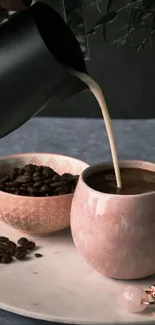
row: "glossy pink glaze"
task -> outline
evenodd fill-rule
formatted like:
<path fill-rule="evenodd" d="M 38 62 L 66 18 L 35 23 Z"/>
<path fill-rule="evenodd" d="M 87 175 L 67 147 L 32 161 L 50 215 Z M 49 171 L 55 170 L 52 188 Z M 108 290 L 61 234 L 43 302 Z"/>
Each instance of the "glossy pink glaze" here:
<path fill-rule="evenodd" d="M 70 211 L 73 194 L 64 195 L 56 197 L 45 197 L 39 198 L 13 195 L 0 191 L 0 219 L 11 226 L 21 230 L 24 232 L 32 234 L 46 234 L 66 228 L 70 225 Z M 0 158 L 0 173 L 6 173 L 15 167 L 22 167 L 27 164 L 32 163 L 32 164 L 49 166 L 50 167 L 60 174 L 66 173 L 79 174 L 89 165 L 75 158 L 55 154 L 37 153 L 29 153 L 27 154 L 22 154 L 9 156 Z"/>
<path fill-rule="evenodd" d="M 146 277 L 155 273 L 155 192 L 138 195 L 117 195 L 101 193 L 90 188 L 86 185 L 81 175 L 73 199 L 71 211 L 71 228 L 74 242 L 78 251 L 86 260 L 91 267 L 106 276 L 121 279 L 136 279 Z M 155 171 L 155 164 L 138 161 L 125 161 L 120 163 L 120 167 L 127 167 L 144 168 L 150 170 Z M 103 165 L 105 169 L 112 165 L 107 163 Z M 89 169 L 95 168 L 92 165 Z"/>

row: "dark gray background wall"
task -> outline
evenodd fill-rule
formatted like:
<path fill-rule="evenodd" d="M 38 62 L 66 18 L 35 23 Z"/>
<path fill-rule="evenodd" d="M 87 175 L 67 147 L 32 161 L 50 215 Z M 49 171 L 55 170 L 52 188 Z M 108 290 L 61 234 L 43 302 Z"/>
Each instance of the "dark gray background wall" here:
<path fill-rule="evenodd" d="M 113 45 L 105 46 L 103 39 L 101 30 L 94 36 L 89 37 L 89 46 L 91 59 L 86 62 L 88 69 L 90 75 L 95 78 L 102 88 L 109 108 L 110 114 L 112 118 L 151 118 L 155 117 L 155 51 L 148 50 L 148 49 L 138 53 L 131 50 L 130 48 L 122 47 L 118 49 Z M 96 101 L 88 90 L 68 100 L 57 107 L 51 109 L 50 107 L 46 108 L 40 115 L 45 116 L 84 117 L 101 117 L 100 110 Z M 86 16 L 87 26 L 91 25 L 99 18 L 100 14 L 96 11 L 92 5 L 86 11 Z M 102 5 L 100 10 L 103 10 Z"/>

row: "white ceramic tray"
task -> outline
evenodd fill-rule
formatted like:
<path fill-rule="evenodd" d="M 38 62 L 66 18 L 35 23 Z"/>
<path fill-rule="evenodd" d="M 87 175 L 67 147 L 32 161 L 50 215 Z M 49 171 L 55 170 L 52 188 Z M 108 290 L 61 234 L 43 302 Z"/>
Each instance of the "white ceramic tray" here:
<path fill-rule="evenodd" d="M 32 253 L 30 259 L 23 262 L 18 261 L 8 265 L 4 265 L 0 264 L 0 308 L 25 316 L 45 320 L 65 323 L 84 324 L 109 323 L 116 324 L 127 322 L 155 323 L 154 310 L 149 308 L 142 314 L 129 314 L 121 310 L 117 307 L 116 298 L 119 287 L 127 283 L 110 279 L 104 277 L 92 270 L 78 254 L 75 249 L 69 229 L 60 233 L 42 238 L 36 237 L 32 237 L 39 247 L 38 252 L 44 256 L 37 259 Z M 13 240 L 18 240 L 23 234 L 0 222 L 0 236 L 4 235 Z M 151 284 L 155 283 L 155 278 L 134 282 L 133 283 L 144 288 Z"/>

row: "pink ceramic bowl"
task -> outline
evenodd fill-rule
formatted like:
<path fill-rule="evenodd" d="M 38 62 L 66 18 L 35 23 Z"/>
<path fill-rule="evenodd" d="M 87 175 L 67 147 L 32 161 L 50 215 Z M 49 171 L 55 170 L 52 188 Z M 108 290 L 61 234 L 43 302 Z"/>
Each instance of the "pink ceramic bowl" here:
<path fill-rule="evenodd" d="M 65 228 L 70 225 L 70 210 L 73 194 L 69 194 L 55 197 L 30 197 L 14 195 L 0 191 L 0 219 L 11 226 L 30 234 L 48 234 Z M 88 166 L 88 164 L 77 159 L 61 155 L 42 153 L 27 153 L 25 154 L 18 154 L 0 158 L 0 172 L 4 174 L 16 167 L 20 168 L 27 164 L 45 165 L 50 167 L 60 174 L 67 173 L 71 173 L 74 175 L 80 175 L 83 170 Z"/>
<path fill-rule="evenodd" d="M 86 185 L 85 181 L 88 174 L 100 168 L 104 170 L 112 167 L 112 163 L 105 163 L 105 164 L 88 167 L 81 175 L 77 185 L 72 204 L 71 213 L 71 227 L 73 239 L 78 252 L 83 256 L 91 267 L 106 276 L 121 279 L 136 279 L 146 277 L 155 274 L 155 192 L 136 195 L 123 195 L 107 194 L 96 191 Z M 132 168 L 138 168 L 147 169 L 155 172 L 155 164 L 141 161 L 121 161 L 119 167 Z"/>

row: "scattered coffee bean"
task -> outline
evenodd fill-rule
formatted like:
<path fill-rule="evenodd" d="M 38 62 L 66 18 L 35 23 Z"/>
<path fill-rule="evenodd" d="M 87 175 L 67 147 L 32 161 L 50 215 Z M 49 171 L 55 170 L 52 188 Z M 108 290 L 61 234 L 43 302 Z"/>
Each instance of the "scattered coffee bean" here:
<path fill-rule="evenodd" d="M 27 238 L 23 237 L 21 237 L 18 241 L 17 243 L 22 246 L 24 246 L 29 242 Z"/>
<path fill-rule="evenodd" d="M 36 245 L 34 242 L 30 241 L 25 245 L 25 247 L 27 250 L 31 250 L 35 249 Z"/>
<path fill-rule="evenodd" d="M 6 255 L 1 256 L 0 262 L 6 264 L 8 264 L 12 262 L 13 261 L 12 257 L 8 254 L 4 254 Z"/>
<path fill-rule="evenodd" d="M 51 168 L 44 166 L 38 166 L 30 164 L 20 169 L 15 167 L 9 174 L 4 176 L 0 178 L 0 190 L 8 193 L 13 194 L 25 196 L 39 197 L 58 196 L 67 194 L 74 193 L 75 189 L 79 176 L 77 175 L 73 175 L 69 173 L 65 173 L 61 176 Z"/>
<path fill-rule="evenodd" d="M 16 249 L 15 253 L 16 252 L 27 252 L 27 248 L 24 246 L 17 246 Z"/>
<path fill-rule="evenodd" d="M 9 238 L 4 236 L 0 236 L 0 263 L 7 264 L 13 262 L 14 259 L 21 260 L 19 261 L 25 260 L 26 257 L 28 253 L 36 248 L 36 244 L 32 241 L 30 241 L 26 238 L 25 237 L 21 237 L 17 242 L 17 244 L 9 239 Z M 35 253 L 34 255 L 38 258 L 43 256 L 43 255 L 39 253 Z M 19 246 L 16 245 L 19 244 Z"/>
<path fill-rule="evenodd" d="M 14 256 L 15 256 L 16 259 L 20 260 L 24 260 L 26 257 L 26 253 L 28 252 L 24 251 L 16 251 Z"/>
<path fill-rule="evenodd" d="M 8 242 L 8 247 L 7 251 L 11 257 L 12 256 L 15 254 L 16 248 L 17 245 L 13 242 L 11 241 Z"/>
<path fill-rule="evenodd" d="M 0 236 L 0 243 L 3 242 L 3 243 L 8 242 L 9 242 L 9 238 L 4 236 Z"/>
<path fill-rule="evenodd" d="M 39 253 L 35 253 L 37 254 L 34 254 L 36 258 L 40 258 L 44 256 L 43 255 Z"/>
<path fill-rule="evenodd" d="M 1 247 L 0 250 L 0 255 L 2 256 L 8 252 L 8 247 L 7 246 L 5 247 Z"/>

